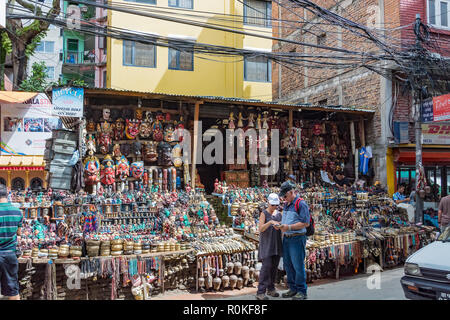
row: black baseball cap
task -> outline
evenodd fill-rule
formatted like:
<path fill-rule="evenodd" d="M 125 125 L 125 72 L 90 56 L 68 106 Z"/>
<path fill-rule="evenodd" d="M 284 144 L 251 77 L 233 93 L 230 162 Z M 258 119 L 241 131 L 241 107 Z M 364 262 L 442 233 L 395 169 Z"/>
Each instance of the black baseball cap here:
<path fill-rule="evenodd" d="M 287 181 L 283 183 L 280 188 L 279 197 L 284 197 L 288 191 L 293 190 L 295 187 L 291 182 Z"/>

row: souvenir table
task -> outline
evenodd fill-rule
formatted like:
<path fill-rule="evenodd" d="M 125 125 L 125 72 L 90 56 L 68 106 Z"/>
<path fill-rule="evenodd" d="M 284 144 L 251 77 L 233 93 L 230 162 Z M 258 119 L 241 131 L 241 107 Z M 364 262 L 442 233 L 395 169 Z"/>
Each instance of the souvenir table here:
<path fill-rule="evenodd" d="M 310 188 L 299 190 L 301 195 L 310 206 L 310 212 L 315 222 L 315 234 L 307 240 L 307 247 L 306 264 L 309 281 L 334 274 L 338 279 L 341 267 L 352 268 L 356 274 L 362 262 L 365 270 L 369 261 L 377 262 L 382 269 L 385 265 L 392 266 L 404 262 L 407 256 L 430 241 L 432 228 L 411 226 L 408 222 L 407 217 L 401 214 L 392 200 L 382 193 L 373 193 L 372 190 L 362 191 L 349 190 L 346 192 L 317 186 Z M 218 183 L 217 188 L 217 196 L 221 196 L 224 202 L 228 201 L 231 215 L 239 218 L 243 217 L 244 223 L 239 225 L 233 224 L 236 230 L 242 230 L 246 238 L 258 241 L 258 234 L 257 230 L 260 210 L 265 208 L 267 195 L 272 192 L 278 192 L 278 188 L 258 188 L 241 189 L 228 187 L 224 190 L 224 183 Z M 411 245 L 403 245 L 401 240 L 394 240 L 395 237 L 403 237 Z"/>
<path fill-rule="evenodd" d="M 202 194 L 181 192 L 175 193 L 147 193 L 143 191 L 89 194 L 81 192 L 77 194 L 49 191 L 54 211 L 61 214 L 59 220 L 51 222 L 37 218 L 25 219 L 22 236 L 19 240 L 18 244 L 23 253 L 21 259 L 21 285 L 24 290 L 23 297 L 36 298 L 40 297 L 34 282 L 41 276 L 47 299 L 62 299 L 68 295 L 61 283 L 67 280 L 67 276 L 62 269 L 62 265 L 78 265 L 87 285 L 97 287 L 97 279 L 103 279 L 109 275 L 114 279 L 111 283 L 103 282 L 103 288 L 107 285 L 111 299 L 116 299 L 118 290 L 123 290 L 126 285 L 131 284 L 133 296 L 138 300 L 150 296 L 149 289 L 153 292 L 164 292 L 166 283 L 169 288 L 185 288 L 195 285 L 194 273 L 189 271 L 190 266 L 195 266 L 195 258 L 189 258 L 193 241 L 204 232 L 222 232 L 219 222 L 212 208 Z M 83 299 L 88 297 L 88 289 L 74 296 Z M 36 265 L 42 265 L 46 267 L 37 272 Z M 59 288 L 62 293 L 59 298 L 57 293 Z M 144 206 L 149 210 L 142 210 Z"/>

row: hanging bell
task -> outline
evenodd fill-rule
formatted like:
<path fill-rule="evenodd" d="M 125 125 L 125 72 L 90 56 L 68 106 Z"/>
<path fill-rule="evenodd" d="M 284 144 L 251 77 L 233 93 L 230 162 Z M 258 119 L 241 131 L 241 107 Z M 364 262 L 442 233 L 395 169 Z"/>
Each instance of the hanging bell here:
<path fill-rule="evenodd" d="M 244 281 L 242 277 L 238 277 L 236 287 L 239 291 L 240 290 L 244 287 L 243 286 Z"/>
<path fill-rule="evenodd" d="M 247 266 L 243 266 L 242 269 L 242 275 L 243 279 L 247 279 L 248 280 L 250 278 L 249 273 L 249 267 Z"/>
<path fill-rule="evenodd" d="M 222 281 L 222 279 L 218 277 L 215 277 L 213 280 L 213 289 L 216 291 L 218 291 L 220 288 Z"/>
<path fill-rule="evenodd" d="M 233 291 L 236 288 L 237 282 L 238 279 L 236 275 L 234 275 L 234 274 L 230 276 L 230 287 Z"/>
<path fill-rule="evenodd" d="M 240 275 L 242 271 L 242 263 L 240 262 L 236 262 L 234 265 L 234 272 L 236 275 Z"/>
<path fill-rule="evenodd" d="M 226 275 L 225 274 L 222 278 L 222 285 L 224 289 L 227 289 L 229 287 L 230 281 L 230 277 Z"/>
<path fill-rule="evenodd" d="M 230 262 L 228 262 L 226 266 L 227 275 L 228 274 L 232 274 L 234 269 L 234 263 Z"/>

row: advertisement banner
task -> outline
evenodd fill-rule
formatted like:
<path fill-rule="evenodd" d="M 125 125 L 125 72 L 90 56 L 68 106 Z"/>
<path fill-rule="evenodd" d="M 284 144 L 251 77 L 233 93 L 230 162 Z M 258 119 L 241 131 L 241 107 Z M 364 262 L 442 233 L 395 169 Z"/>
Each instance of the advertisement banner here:
<path fill-rule="evenodd" d="M 422 128 L 423 144 L 450 145 L 450 123 L 441 123 L 437 124 L 422 124 Z"/>
<path fill-rule="evenodd" d="M 434 121 L 443 121 L 450 120 L 450 94 L 439 96 L 433 98 L 433 115 Z"/>
<path fill-rule="evenodd" d="M 41 93 L 34 98 L 23 103 L 11 104 L 1 104 L 1 155 L 43 155 L 45 150 L 45 140 L 52 137 L 52 129 L 60 129 L 62 126 L 61 120 L 57 117 L 52 117 L 51 112 L 52 106 L 50 101 L 45 94 Z"/>
<path fill-rule="evenodd" d="M 65 117 L 83 118 L 84 94 L 84 88 L 74 88 L 70 87 L 68 88 L 59 88 L 53 89 L 52 94 L 52 100 L 53 104 L 52 111 L 52 115 L 56 116 Z"/>

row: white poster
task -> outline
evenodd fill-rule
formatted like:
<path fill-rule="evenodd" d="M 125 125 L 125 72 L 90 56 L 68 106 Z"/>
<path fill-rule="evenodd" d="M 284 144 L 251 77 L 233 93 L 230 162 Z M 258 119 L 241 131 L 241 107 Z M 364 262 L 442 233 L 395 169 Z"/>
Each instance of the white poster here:
<path fill-rule="evenodd" d="M 1 104 L 1 155 L 43 155 L 45 150 L 45 140 L 52 137 L 52 129 L 60 129 L 62 124 L 60 119 L 51 115 L 52 104 L 45 94 L 41 93 L 34 98 L 22 104 Z"/>

